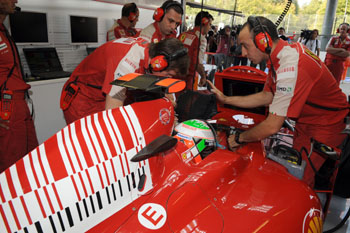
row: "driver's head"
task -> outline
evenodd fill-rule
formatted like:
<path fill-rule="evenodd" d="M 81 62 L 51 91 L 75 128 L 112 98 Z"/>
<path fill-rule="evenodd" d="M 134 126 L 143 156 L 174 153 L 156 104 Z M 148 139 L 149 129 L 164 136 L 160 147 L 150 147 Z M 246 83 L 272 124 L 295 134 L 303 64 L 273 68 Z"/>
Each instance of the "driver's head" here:
<path fill-rule="evenodd" d="M 206 122 L 202 120 L 192 119 L 194 120 L 188 120 L 178 124 L 174 129 L 175 133 L 175 137 L 181 142 L 185 144 L 188 148 L 186 155 L 186 159 L 183 157 L 186 160 L 190 160 L 191 158 L 195 158 L 199 153 L 203 159 L 204 158 L 214 151 L 216 147 L 215 142 L 216 144 L 214 132 Z"/>
<path fill-rule="evenodd" d="M 176 34 L 176 28 L 181 24 L 181 20 L 183 13 L 183 9 L 180 3 L 176 1 L 170 0 L 164 2 L 160 8 L 157 8 L 155 12 L 153 17 L 155 20 L 159 25 L 159 29 L 163 36 L 166 36 L 172 34 Z"/>
<path fill-rule="evenodd" d="M 152 74 L 158 75 L 175 77 L 178 76 L 185 76 L 188 71 L 190 61 L 188 56 L 187 51 L 182 42 L 175 38 L 168 38 L 161 41 L 157 43 L 151 43 L 149 47 L 150 67 Z"/>

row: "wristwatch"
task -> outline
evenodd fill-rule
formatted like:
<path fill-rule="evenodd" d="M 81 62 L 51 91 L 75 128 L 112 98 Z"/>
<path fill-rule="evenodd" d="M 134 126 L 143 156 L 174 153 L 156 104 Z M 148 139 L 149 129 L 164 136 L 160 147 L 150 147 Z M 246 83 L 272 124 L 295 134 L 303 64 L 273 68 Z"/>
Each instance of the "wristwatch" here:
<path fill-rule="evenodd" d="M 238 144 L 242 144 L 245 142 L 240 142 L 239 139 L 241 133 L 240 132 L 236 132 L 235 135 L 235 142 Z"/>

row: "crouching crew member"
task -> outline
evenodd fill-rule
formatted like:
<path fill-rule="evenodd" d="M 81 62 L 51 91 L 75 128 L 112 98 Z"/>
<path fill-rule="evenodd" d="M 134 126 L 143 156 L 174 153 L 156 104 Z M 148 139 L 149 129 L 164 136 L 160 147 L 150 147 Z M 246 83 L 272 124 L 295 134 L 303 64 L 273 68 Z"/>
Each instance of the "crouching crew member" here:
<path fill-rule="evenodd" d="M 113 80 L 130 73 L 146 73 L 150 72 L 156 75 L 177 77 L 180 74 L 186 74 L 188 69 L 189 59 L 187 51 L 179 40 L 175 38 L 165 39 L 158 43 L 149 43 L 141 37 L 137 38 L 122 38 L 106 43 L 98 48 L 80 63 L 62 89 L 61 98 L 61 107 L 64 113 L 65 120 L 68 124 L 85 116 L 107 109 L 115 108 L 123 105 L 126 95 L 126 91 L 123 87 L 109 85 Z M 153 70 L 149 68 L 153 66 Z"/>

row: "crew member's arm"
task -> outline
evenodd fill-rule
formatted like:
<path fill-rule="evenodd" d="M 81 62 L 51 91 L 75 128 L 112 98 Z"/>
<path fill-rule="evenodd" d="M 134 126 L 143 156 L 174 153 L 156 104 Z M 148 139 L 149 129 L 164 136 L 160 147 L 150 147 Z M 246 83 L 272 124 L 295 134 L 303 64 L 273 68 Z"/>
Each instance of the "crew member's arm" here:
<path fill-rule="evenodd" d="M 241 143 L 259 141 L 268 137 L 278 132 L 284 123 L 285 117 L 275 115 L 271 113 L 270 113 L 266 119 L 262 122 L 256 126 L 244 132 L 239 135 L 238 142 Z M 236 135 L 232 135 L 228 138 L 228 142 L 230 149 L 232 149 L 240 145 L 236 142 Z"/>
<path fill-rule="evenodd" d="M 331 54 L 334 55 L 342 57 L 346 57 L 350 56 L 350 52 L 342 48 L 334 48 L 334 47 L 330 45 L 331 46 L 327 47 L 326 52 Z"/>
<path fill-rule="evenodd" d="M 205 85 L 206 83 L 206 73 L 203 65 L 204 59 L 205 56 L 204 56 L 206 49 L 207 42 L 205 37 L 202 33 L 202 35 L 200 43 L 200 50 L 198 56 L 198 61 L 197 72 L 200 74 L 201 78 L 198 85 L 201 87 Z"/>
<path fill-rule="evenodd" d="M 225 104 L 233 105 L 238 107 L 247 108 L 252 108 L 261 106 L 265 106 L 269 105 L 272 101 L 273 99 L 273 95 L 271 92 L 261 91 L 261 92 L 245 96 L 227 96 L 225 95 L 219 90 L 208 80 L 207 82 L 208 82 L 212 89 L 211 90 L 216 96 L 219 101 Z"/>
<path fill-rule="evenodd" d="M 123 106 L 124 101 L 126 97 L 125 92 L 126 94 L 126 88 L 122 88 L 121 90 L 112 96 L 108 94 L 106 95 L 106 99 L 105 108 L 106 110 L 115 108 Z"/>
<path fill-rule="evenodd" d="M 206 78 L 206 74 L 203 64 L 199 63 L 197 67 L 197 71 L 201 77 L 200 81 L 199 82 L 199 86 L 201 87 L 205 85 L 207 80 Z"/>

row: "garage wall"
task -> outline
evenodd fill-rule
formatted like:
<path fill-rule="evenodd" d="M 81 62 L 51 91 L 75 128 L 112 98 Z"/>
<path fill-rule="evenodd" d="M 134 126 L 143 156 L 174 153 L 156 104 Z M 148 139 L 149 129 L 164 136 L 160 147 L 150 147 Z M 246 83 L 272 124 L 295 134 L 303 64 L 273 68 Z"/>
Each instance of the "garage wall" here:
<path fill-rule="evenodd" d="M 64 69 L 67 71 L 73 71 L 76 66 L 87 56 L 86 47 L 97 47 L 106 42 L 106 32 L 113 24 L 115 19 L 121 18 L 121 11 L 123 4 L 113 3 L 99 2 L 91 0 L 19 0 L 17 6 L 21 7 L 22 11 L 42 12 L 47 14 L 49 40 L 49 44 L 19 44 L 18 46 L 25 72 L 29 77 L 30 73 L 23 54 L 22 49 L 25 47 L 56 47 L 59 57 Z M 70 39 L 70 24 L 69 15 L 98 17 L 98 43 L 95 43 L 76 45 L 71 44 Z M 140 8 L 140 19 L 135 27 L 139 28 L 143 28 L 152 22 L 153 8 L 145 9 Z M 8 19 L 7 19 L 4 24 L 9 28 Z"/>

